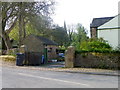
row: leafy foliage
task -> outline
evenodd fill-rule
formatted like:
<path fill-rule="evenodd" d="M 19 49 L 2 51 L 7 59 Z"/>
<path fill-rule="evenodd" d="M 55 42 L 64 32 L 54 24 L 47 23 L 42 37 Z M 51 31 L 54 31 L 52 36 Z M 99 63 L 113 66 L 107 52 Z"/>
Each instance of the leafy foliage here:
<path fill-rule="evenodd" d="M 82 41 L 83 42 L 87 40 L 88 39 L 87 34 L 87 32 L 85 28 L 83 28 L 85 27 L 80 24 L 77 24 L 76 29 L 75 33 L 74 31 L 72 35 L 72 40 L 71 45 L 76 47 L 76 49 L 80 49 L 80 45 Z"/>
<path fill-rule="evenodd" d="M 120 45 L 119 43 L 118 47 L 116 47 L 115 51 L 120 52 Z"/>
<path fill-rule="evenodd" d="M 59 44 L 61 46 L 66 46 L 67 42 L 68 42 L 68 38 L 67 31 L 62 27 L 56 26 L 55 29 L 52 30 L 51 35 L 52 40 L 53 40 Z"/>
<path fill-rule="evenodd" d="M 93 39 L 90 39 L 81 43 L 80 46 L 81 51 L 82 50 L 91 51 L 111 51 L 112 49 L 112 48 L 106 41 L 101 38 L 100 39 L 94 38 L 96 39 L 91 38 Z"/>
<path fill-rule="evenodd" d="M 54 6 L 55 2 L 52 0 L 42 0 L 44 1 L 36 2 L 0 2 L 1 6 L 0 8 L 2 12 L 1 14 L 2 18 L 1 16 L 2 26 L 2 35 L 1 35 L 5 43 L 6 44 L 2 44 L 4 45 L 4 50 L 6 45 L 8 51 L 11 47 L 12 49 L 11 41 L 10 43 L 9 33 L 12 31 L 16 24 L 16 22 L 19 27 L 15 28 L 19 30 L 20 31 L 16 31 L 19 32 L 19 45 L 21 45 L 21 41 L 25 38 L 26 34 L 26 28 L 25 28 L 27 23 L 33 22 L 33 21 L 32 17 L 36 16 L 40 16 L 45 17 L 48 19 L 50 19 L 50 15 L 52 14 L 54 10 Z M 43 24 L 40 25 L 44 26 Z M 36 24 L 35 21 L 34 23 Z M 39 28 L 38 26 L 37 28 Z"/>

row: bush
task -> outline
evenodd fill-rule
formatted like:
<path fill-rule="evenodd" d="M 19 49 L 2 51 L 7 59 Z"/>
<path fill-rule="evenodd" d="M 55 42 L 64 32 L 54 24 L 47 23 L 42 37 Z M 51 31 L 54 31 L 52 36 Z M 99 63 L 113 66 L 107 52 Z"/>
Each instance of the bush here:
<path fill-rule="evenodd" d="M 102 52 L 107 51 L 111 51 L 112 49 L 112 47 L 104 40 L 100 38 L 101 39 L 95 39 L 97 38 L 93 39 L 94 38 L 90 39 L 81 43 L 80 46 L 80 50 L 91 51 L 102 51 L 100 52 L 104 51 Z"/>
<path fill-rule="evenodd" d="M 2 55 L 1 57 L 0 55 L 0 59 L 4 61 L 15 61 L 16 59 L 16 57 L 11 55 Z"/>
<path fill-rule="evenodd" d="M 114 51 L 120 52 L 120 43 L 118 46 Z"/>
<path fill-rule="evenodd" d="M 18 54 L 19 52 L 18 48 L 14 48 L 16 49 L 10 49 L 7 54 L 9 55 L 16 56 L 17 52 Z"/>

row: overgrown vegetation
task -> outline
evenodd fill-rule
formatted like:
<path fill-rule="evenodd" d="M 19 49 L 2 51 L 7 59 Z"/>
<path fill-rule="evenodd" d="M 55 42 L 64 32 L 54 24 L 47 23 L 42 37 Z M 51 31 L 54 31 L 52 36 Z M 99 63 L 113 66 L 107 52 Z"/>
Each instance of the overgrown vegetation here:
<path fill-rule="evenodd" d="M 78 50 L 91 51 L 96 51 L 94 52 L 98 51 L 101 52 L 112 51 L 112 47 L 104 40 L 101 38 L 91 38 L 85 41 L 81 42 L 79 46 L 81 48 Z"/>

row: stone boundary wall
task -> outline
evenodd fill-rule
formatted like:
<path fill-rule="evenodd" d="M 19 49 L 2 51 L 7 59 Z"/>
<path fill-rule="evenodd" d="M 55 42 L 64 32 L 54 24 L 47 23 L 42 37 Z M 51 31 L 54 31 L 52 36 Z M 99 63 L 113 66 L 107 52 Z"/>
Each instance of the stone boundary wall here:
<path fill-rule="evenodd" d="M 112 69 L 118 69 L 119 68 L 120 70 L 120 54 L 118 53 L 92 53 L 88 52 L 90 53 L 85 53 L 77 54 L 75 55 L 74 66 L 75 67 L 90 68 L 97 68 Z"/>
<path fill-rule="evenodd" d="M 65 67 L 70 68 L 76 67 L 87 68 L 94 68 L 109 69 L 119 69 L 120 71 L 120 53 L 103 53 L 93 52 L 95 53 L 91 52 L 83 52 L 79 53 L 75 52 L 75 48 L 73 46 L 69 46 L 67 50 L 65 52 Z"/>

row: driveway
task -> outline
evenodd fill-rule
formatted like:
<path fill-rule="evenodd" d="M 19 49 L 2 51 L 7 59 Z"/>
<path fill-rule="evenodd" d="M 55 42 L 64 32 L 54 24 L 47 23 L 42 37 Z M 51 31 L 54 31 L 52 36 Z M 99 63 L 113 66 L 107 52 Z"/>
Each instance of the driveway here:
<path fill-rule="evenodd" d="M 50 62 L 47 64 L 46 65 L 42 65 L 43 67 L 50 68 L 60 68 L 65 67 L 65 62 L 64 61 L 62 62 Z"/>

